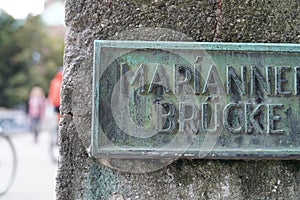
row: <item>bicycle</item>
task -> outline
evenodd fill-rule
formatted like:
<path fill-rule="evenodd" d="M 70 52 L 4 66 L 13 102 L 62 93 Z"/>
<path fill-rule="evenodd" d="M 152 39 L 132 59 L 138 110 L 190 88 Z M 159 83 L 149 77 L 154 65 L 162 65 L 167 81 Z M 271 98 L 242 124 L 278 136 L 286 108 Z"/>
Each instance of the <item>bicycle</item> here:
<path fill-rule="evenodd" d="M 11 186 L 15 178 L 17 167 L 17 161 L 16 150 L 8 134 L 3 133 L 3 129 L 0 125 L 0 196 L 4 195 L 9 189 Z"/>
<path fill-rule="evenodd" d="M 58 126 L 59 120 L 59 116 L 58 112 L 56 112 L 51 104 L 47 104 L 44 118 L 42 122 L 42 125 L 43 129 L 48 131 L 49 135 L 49 155 L 52 163 L 57 164 L 58 160 L 58 153 L 59 155 L 58 148 L 58 130 L 59 132 Z"/>

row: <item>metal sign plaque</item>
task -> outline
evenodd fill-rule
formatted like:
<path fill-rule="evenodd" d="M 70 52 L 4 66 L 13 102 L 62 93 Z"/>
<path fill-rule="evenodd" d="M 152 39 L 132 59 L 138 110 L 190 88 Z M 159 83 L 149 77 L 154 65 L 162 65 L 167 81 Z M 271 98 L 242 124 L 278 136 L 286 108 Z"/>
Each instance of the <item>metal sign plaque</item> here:
<path fill-rule="evenodd" d="M 292 44 L 214 43 L 125 41 L 95 41 L 94 58 L 92 141 L 92 154 L 97 157 L 126 158 L 149 158 L 174 157 L 243 159 L 248 158 L 256 159 L 260 158 L 273 159 L 300 159 L 300 45 Z"/>

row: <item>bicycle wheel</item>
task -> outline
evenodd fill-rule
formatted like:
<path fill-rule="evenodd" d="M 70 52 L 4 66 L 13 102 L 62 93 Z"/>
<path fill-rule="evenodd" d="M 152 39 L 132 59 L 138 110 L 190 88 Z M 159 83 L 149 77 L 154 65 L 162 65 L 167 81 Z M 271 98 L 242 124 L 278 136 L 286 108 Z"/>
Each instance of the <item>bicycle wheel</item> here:
<path fill-rule="evenodd" d="M 13 182 L 14 179 L 16 174 L 17 161 L 15 148 L 12 142 L 8 136 L 2 135 L 0 133 L 0 196 L 7 192 Z"/>

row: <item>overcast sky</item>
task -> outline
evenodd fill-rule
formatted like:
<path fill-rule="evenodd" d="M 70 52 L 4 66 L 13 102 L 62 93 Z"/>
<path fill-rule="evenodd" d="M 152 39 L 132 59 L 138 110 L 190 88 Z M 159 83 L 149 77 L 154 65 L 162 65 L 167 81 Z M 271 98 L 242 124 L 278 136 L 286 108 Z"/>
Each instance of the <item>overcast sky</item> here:
<path fill-rule="evenodd" d="M 4 10 L 9 14 L 13 16 L 14 18 L 18 19 L 22 19 L 26 18 L 27 15 L 31 13 L 31 14 L 35 15 L 40 14 L 43 12 L 44 8 L 44 4 L 45 0 L 0 0 L 0 8 Z"/>
<path fill-rule="evenodd" d="M 4 10 L 16 19 L 24 19 L 29 15 L 27 14 L 37 15 L 43 13 L 42 18 L 46 24 L 51 25 L 64 25 L 64 5 L 63 1 L 55 1 L 49 6 L 48 6 L 46 11 L 44 13 L 44 6 L 45 0 L 0 0 L 0 8 Z"/>

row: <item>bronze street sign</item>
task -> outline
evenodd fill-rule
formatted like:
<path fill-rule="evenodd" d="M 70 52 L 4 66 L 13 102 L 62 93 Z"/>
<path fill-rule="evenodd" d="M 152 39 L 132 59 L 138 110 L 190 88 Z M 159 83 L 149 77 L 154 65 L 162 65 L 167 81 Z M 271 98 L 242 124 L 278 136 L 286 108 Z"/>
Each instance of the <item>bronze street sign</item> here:
<path fill-rule="evenodd" d="M 92 154 L 97 157 L 126 158 L 142 158 L 181 157 L 200 158 L 257 159 L 261 158 L 272 159 L 300 159 L 300 45 L 292 44 L 220 43 L 174 42 L 118 41 L 95 41 L 94 56 L 93 103 L 92 136 Z"/>

